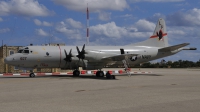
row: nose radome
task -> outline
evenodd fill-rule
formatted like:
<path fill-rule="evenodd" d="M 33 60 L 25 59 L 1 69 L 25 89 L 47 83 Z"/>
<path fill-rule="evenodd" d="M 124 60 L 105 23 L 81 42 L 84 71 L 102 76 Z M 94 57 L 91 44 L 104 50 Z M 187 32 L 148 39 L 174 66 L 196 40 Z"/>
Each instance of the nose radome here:
<path fill-rule="evenodd" d="M 8 64 L 8 58 L 7 56 L 4 60 L 4 63 Z"/>
<path fill-rule="evenodd" d="M 11 63 L 11 58 L 10 57 L 6 57 L 4 60 L 4 63 L 9 64 L 10 61 Z"/>

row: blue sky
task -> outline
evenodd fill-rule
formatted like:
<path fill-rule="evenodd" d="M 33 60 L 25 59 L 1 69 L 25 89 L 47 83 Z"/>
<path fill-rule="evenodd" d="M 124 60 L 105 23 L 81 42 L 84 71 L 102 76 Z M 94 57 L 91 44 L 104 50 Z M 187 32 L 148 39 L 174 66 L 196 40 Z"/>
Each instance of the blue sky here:
<path fill-rule="evenodd" d="M 67 45 L 83 45 L 86 41 L 86 9 L 88 4 L 90 15 L 90 45 L 125 45 L 146 40 L 152 35 L 158 18 L 165 18 L 169 40 L 169 44 L 173 45 L 183 43 L 189 42 L 191 47 L 196 47 L 200 49 L 200 0 L 0 0 L 0 40 L 3 40 L 3 43 L 12 46 L 25 46 L 30 44 L 39 45 L 50 42 L 55 43 L 64 43 Z M 183 51 L 173 56 L 166 58 L 166 60 L 177 60 L 181 59 L 186 60 L 196 61 L 200 59 L 200 50 L 195 51 Z"/>

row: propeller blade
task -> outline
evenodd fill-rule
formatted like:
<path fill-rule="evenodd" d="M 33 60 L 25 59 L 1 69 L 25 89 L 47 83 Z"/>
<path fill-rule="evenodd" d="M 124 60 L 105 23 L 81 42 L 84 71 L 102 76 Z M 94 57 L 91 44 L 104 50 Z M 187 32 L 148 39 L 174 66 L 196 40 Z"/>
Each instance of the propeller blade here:
<path fill-rule="evenodd" d="M 77 45 L 76 48 L 78 53 L 79 54 L 75 56 L 79 58 L 79 61 L 77 63 L 77 68 L 79 66 L 80 60 L 81 58 L 83 65 L 84 68 L 86 65 L 84 61 L 82 60 L 85 59 L 85 44 L 84 44 L 81 51 L 79 49 Z"/>
<path fill-rule="evenodd" d="M 78 52 L 79 55 L 80 53 L 80 51 L 77 45 L 76 48 Z"/>
<path fill-rule="evenodd" d="M 67 56 L 67 53 L 65 49 L 64 48 L 65 56 Z"/>
<path fill-rule="evenodd" d="M 72 50 L 71 48 L 69 54 L 72 58 L 72 52 L 71 54 Z"/>
<path fill-rule="evenodd" d="M 81 52 L 82 52 L 86 51 L 84 50 L 85 48 L 85 44 L 84 44 Z"/>
<path fill-rule="evenodd" d="M 68 55 L 66 51 L 64 48 L 65 56 L 64 60 L 67 62 L 71 62 L 72 60 L 71 56 L 72 57 L 73 57 L 71 51 L 72 53 L 72 48 L 69 53 Z"/>

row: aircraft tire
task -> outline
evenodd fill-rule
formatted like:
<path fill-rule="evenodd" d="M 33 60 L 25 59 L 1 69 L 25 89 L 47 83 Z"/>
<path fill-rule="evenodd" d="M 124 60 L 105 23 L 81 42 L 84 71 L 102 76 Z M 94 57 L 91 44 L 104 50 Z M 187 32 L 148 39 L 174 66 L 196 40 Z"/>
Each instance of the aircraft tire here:
<path fill-rule="evenodd" d="M 99 77 L 104 77 L 104 72 L 103 71 L 99 71 Z"/>
<path fill-rule="evenodd" d="M 77 77 L 76 76 L 78 77 L 80 75 L 80 71 L 78 70 L 74 70 L 73 72 L 73 76 Z"/>
<path fill-rule="evenodd" d="M 109 79 L 111 79 L 112 76 L 111 75 L 108 71 L 106 74 L 106 78 Z"/>
<path fill-rule="evenodd" d="M 34 73 L 30 73 L 29 77 L 32 77 L 30 78 L 35 77 L 35 74 Z"/>
<path fill-rule="evenodd" d="M 97 71 L 96 73 L 96 77 L 100 77 L 100 71 Z"/>
<path fill-rule="evenodd" d="M 111 75 L 112 79 L 116 79 L 115 76 L 116 75 Z"/>

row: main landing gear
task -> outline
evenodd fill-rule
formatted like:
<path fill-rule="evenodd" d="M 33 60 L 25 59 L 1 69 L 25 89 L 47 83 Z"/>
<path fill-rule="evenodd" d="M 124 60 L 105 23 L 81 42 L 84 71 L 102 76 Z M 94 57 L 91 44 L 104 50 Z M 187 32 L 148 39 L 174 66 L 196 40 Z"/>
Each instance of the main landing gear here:
<path fill-rule="evenodd" d="M 115 79 L 115 75 L 111 75 L 109 71 L 106 73 L 106 78 L 109 79 Z"/>
<path fill-rule="evenodd" d="M 106 74 L 106 78 L 109 79 L 115 79 L 115 76 L 110 74 L 109 70 Z M 96 77 L 104 77 L 104 72 L 102 71 L 97 71 L 96 73 Z"/>
<path fill-rule="evenodd" d="M 29 75 L 29 77 L 33 78 L 34 76 L 35 78 L 35 75 L 32 71 Z"/>
<path fill-rule="evenodd" d="M 73 72 L 73 76 L 78 77 L 80 75 L 80 71 L 78 70 L 74 70 Z"/>
<path fill-rule="evenodd" d="M 115 76 L 110 74 L 109 70 L 106 74 L 106 78 L 109 79 L 115 79 Z M 96 73 L 96 77 L 104 77 L 104 72 L 102 71 L 97 71 Z M 76 70 L 73 71 L 73 76 L 76 77 L 80 76 L 80 71 L 76 69 Z"/>
<path fill-rule="evenodd" d="M 97 71 L 96 73 L 96 77 L 104 77 L 104 72 L 102 71 Z"/>

